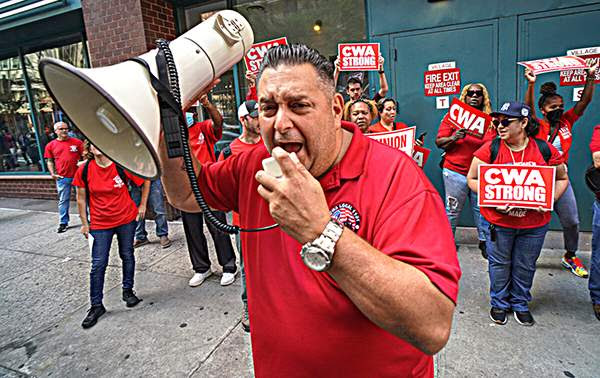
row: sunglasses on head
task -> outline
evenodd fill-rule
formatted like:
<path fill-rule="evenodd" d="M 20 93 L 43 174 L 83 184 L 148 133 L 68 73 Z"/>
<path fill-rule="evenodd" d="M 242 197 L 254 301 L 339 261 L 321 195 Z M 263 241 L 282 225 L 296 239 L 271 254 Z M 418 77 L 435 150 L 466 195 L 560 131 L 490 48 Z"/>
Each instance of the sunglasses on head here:
<path fill-rule="evenodd" d="M 504 127 L 506 127 L 511 123 L 516 120 L 520 120 L 520 118 L 508 118 L 501 120 L 495 119 L 491 122 L 495 125 L 493 126 L 499 127 L 497 126 L 501 125 Z"/>
<path fill-rule="evenodd" d="M 479 97 L 483 96 L 483 91 L 481 90 L 467 90 L 466 94 L 470 97 Z"/>

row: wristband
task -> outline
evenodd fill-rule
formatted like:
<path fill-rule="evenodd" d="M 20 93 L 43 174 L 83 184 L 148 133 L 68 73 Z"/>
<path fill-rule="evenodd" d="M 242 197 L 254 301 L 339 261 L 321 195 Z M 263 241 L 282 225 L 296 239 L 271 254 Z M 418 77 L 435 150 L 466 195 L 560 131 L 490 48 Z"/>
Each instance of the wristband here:
<path fill-rule="evenodd" d="M 378 71 L 379 74 L 383 74 L 384 72 L 384 70 L 382 70 Z"/>

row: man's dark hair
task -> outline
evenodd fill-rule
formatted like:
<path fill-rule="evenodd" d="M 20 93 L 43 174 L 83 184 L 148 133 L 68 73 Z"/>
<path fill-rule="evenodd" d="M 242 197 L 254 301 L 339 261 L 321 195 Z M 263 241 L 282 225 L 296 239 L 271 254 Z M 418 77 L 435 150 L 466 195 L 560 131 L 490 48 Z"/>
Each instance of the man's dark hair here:
<path fill-rule="evenodd" d="M 346 89 L 348 89 L 349 88 L 351 84 L 360 84 L 362 87 L 362 81 L 358 78 L 353 76 L 349 78 L 346 85 Z"/>
<path fill-rule="evenodd" d="M 266 68 L 270 68 L 274 69 L 283 64 L 288 65 L 292 65 L 310 64 L 315 68 L 319 76 L 327 86 L 334 87 L 333 77 L 334 69 L 333 64 L 316 50 L 309 47 L 303 44 L 292 44 L 290 45 L 281 45 L 270 48 L 263 59 L 256 81 L 257 85 L 260 81 L 262 74 Z"/>

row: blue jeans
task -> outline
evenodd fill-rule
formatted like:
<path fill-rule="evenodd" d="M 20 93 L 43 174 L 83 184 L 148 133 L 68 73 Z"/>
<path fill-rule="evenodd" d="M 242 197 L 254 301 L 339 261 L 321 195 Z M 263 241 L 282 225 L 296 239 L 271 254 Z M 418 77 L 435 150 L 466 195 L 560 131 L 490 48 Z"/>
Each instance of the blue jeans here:
<path fill-rule="evenodd" d="M 576 252 L 578 248 L 579 234 L 579 220 L 576 199 L 570 180 L 568 186 L 564 193 L 554 204 L 554 208 L 563 228 L 563 237 L 565 250 L 571 252 Z"/>
<path fill-rule="evenodd" d="M 90 230 L 90 234 L 93 238 L 92 252 L 92 260 L 90 276 L 90 298 L 92 306 L 102 304 L 105 273 L 109 258 L 111 245 L 113 237 L 116 233 L 118 241 L 119 255 L 122 261 L 122 275 L 123 273 L 122 286 L 125 289 L 132 289 L 134 284 L 135 261 L 133 243 L 136 221 L 135 221 L 109 229 L 101 230 Z"/>
<path fill-rule="evenodd" d="M 530 289 L 533 283 L 537 260 L 540 254 L 549 224 L 540 227 L 528 229 L 507 228 L 494 225 L 495 241 L 490 240 L 494 238 L 493 234 L 487 244 L 489 268 L 491 306 L 505 310 L 522 311 L 528 311 L 528 303 L 531 299 Z"/>
<path fill-rule="evenodd" d="M 478 198 L 477 193 L 470 190 L 467 184 L 467 179 L 464 175 L 443 167 L 443 180 L 445 191 L 445 202 L 446 214 L 449 220 L 454 235 L 456 230 L 457 222 L 468 197 L 470 201 L 473 213 L 474 222 L 478 230 L 478 237 L 480 241 L 488 240 L 487 235 L 489 227 L 489 223 L 480 214 L 478 203 Z"/>
<path fill-rule="evenodd" d="M 153 209 L 153 210 L 156 215 L 155 220 L 157 237 L 166 236 L 168 235 L 168 227 L 163 199 L 163 192 L 160 178 L 151 182 L 150 190 L 147 203 L 148 207 Z M 136 226 L 135 237 L 136 240 L 143 240 L 147 239 L 147 234 L 145 226 L 145 220 L 143 219 L 138 221 Z M 131 189 L 131 196 L 136 205 L 139 206 L 141 199 L 141 187 L 133 185 Z"/>
<path fill-rule="evenodd" d="M 589 278 L 589 287 L 591 299 L 593 304 L 600 304 L 600 202 L 596 200 L 593 205 L 593 222 L 592 251 Z"/>
<path fill-rule="evenodd" d="M 73 178 L 68 178 L 63 178 L 56 180 L 56 185 L 59 199 L 58 203 L 59 219 L 59 223 L 67 225 L 69 222 L 69 206 L 72 184 Z"/>

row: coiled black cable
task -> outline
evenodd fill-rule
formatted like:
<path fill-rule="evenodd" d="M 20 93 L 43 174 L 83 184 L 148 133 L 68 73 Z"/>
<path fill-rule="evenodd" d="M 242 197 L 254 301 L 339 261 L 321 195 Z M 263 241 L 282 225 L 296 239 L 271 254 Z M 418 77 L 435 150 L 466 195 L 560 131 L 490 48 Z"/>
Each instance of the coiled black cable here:
<path fill-rule="evenodd" d="M 236 234 L 240 232 L 257 232 L 272 229 L 278 227 L 278 223 L 266 227 L 250 229 L 243 229 L 237 226 L 224 223 L 217 219 L 205 201 L 200 191 L 198 184 L 198 180 L 194 169 L 189 145 L 188 132 L 184 124 L 180 121 L 179 126 L 179 130 L 182 142 L 183 158 L 185 168 L 190 184 L 192 191 L 197 202 L 207 220 L 213 224 L 216 228 L 225 233 L 232 234 Z M 156 40 L 157 48 L 163 52 L 166 60 L 169 80 L 169 86 L 172 94 L 180 109 L 182 108 L 178 75 L 173 56 L 170 50 L 168 41 L 161 39 Z"/>

